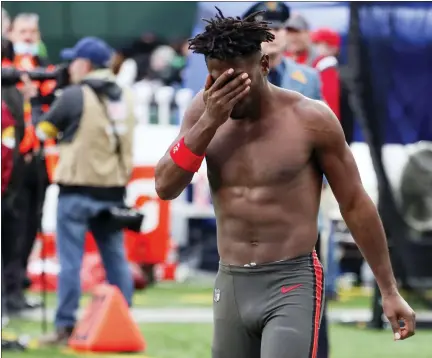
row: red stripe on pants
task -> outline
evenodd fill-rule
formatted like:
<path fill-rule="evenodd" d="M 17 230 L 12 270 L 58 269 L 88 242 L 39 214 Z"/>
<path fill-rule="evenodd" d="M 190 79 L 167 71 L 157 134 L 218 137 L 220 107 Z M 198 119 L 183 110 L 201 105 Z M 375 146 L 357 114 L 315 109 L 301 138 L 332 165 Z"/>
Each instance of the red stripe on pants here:
<path fill-rule="evenodd" d="M 312 253 L 313 259 L 313 265 L 315 273 L 315 310 L 313 326 L 313 344 L 311 358 L 317 358 L 318 347 L 319 327 L 320 323 L 322 306 L 323 302 L 322 303 L 323 297 L 323 269 L 315 251 Z"/>

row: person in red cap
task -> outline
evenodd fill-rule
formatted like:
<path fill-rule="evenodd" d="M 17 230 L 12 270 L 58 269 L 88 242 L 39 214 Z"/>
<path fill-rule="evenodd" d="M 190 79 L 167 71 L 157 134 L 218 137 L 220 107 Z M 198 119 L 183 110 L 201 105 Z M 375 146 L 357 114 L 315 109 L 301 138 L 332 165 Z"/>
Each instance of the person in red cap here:
<path fill-rule="evenodd" d="M 285 55 L 293 59 L 298 63 L 305 64 L 317 69 L 321 73 L 322 92 L 324 99 L 340 119 L 340 104 L 339 106 L 340 93 L 339 76 L 337 70 L 337 61 L 336 56 L 339 51 L 340 45 L 340 37 L 335 31 L 328 29 L 321 29 L 314 32 L 310 32 L 310 26 L 306 18 L 299 14 L 295 14 L 286 21 L 285 27 L 287 31 L 288 45 L 288 50 Z"/>
<path fill-rule="evenodd" d="M 340 82 L 337 56 L 339 52 L 341 40 L 339 34 L 331 29 L 322 28 L 317 30 L 311 34 L 312 41 L 315 45 L 316 52 L 318 55 L 313 61 L 312 66 L 320 72 L 322 85 L 322 92 L 324 99 L 339 119 L 340 119 Z"/>

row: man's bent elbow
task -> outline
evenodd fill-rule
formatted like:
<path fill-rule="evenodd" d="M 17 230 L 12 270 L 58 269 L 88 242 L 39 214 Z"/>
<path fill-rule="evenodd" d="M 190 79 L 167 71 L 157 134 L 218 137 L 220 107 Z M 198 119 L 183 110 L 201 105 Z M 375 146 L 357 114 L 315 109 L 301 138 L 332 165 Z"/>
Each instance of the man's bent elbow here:
<path fill-rule="evenodd" d="M 166 179 L 166 175 L 159 173 L 159 169 L 160 168 L 156 167 L 155 178 L 155 189 L 157 194 L 160 199 L 165 200 L 172 200 L 176 198 L 180 195 L 181 191 L 179 193 Z"/>
<path fill-rule="evenodd" d="M 173 164 L 171 160 L 166 161 L 162 159 L 156 167 L 155 172 L 155 188 L 156 192 L 160 199 L 165 200 L 172 200 L 177 198 L 188 185 L 191 181 L 193 174 L 184 171 Z"/>
<path fill-rule="evenodd" d="M 168 183 L 163 179 L 167 176 L 164 175 L 164 167 L 162 159 L 157 165 L 155 169 L 155 189 L 157 194 L 160 199 L 165 200 L 170 200 L 174 199 L 173 195 L 172 190 L 170 190 Z"/>
<path fill-rule="evenodd" d="M 165 201 L 172 200 L 178 197 L 180 193 L 177 193 L 172 190 L 170 190 L 168 186 L 161 183 L 161 180 L 156 180 L 155 188 L 158 196 L 161 200 L 167 200 Z"/>

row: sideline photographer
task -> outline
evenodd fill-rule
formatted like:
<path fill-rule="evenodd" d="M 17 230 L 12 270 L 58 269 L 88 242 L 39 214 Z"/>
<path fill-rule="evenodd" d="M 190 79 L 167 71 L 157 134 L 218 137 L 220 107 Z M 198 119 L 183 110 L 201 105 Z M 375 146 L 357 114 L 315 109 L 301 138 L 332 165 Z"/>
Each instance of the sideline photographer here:
<path fill-rule="evenodd" d="M 107 68 L 113 52 L 106 43 L 97 38 L 89 37 L 79 41 L 74 48 L 63 50 L 61 56 L 66 60 L 71 61 L 69 68 L 71 85 L 67 87 L 37 125 L 36 132 L 40 139 L 58 138 L 59 160 L 53 179 L 60 186 L 57 211 L 57 251 L 61 269 L 58 280 L 58 304 L 55 320 L 55 332 L 41 339 L 41 345 L 65 344 L 72 333 L 76 321 L 75 313 L 78 307 L 81 293 L 80 282 L 80 271 L 84 248 L 85 233 L 91 229 L 99 248 L 109 283 L 118 286 L 129 304 L 131 304 L 133 285 L 125 252 L 122 229 L 109 227 L 110 223 L 103 214 L 124 206 L 125 189 L 132 169 L 132 146 L 135 120 L 133 112 L 132 94 L 115 83 L 115 75 Z M 31 87 L 31 83 L 27 83 L 27 88 Z"/>

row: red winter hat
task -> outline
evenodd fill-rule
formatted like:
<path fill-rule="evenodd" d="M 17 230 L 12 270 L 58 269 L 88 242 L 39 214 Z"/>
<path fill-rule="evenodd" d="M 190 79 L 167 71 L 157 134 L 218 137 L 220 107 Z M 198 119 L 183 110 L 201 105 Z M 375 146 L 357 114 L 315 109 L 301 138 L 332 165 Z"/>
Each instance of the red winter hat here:
<path fill-rule="evenodd" d="M 339 48 L 341 43 L 341 39 L 339 34 L 331 29 L 323 28 L 315 31 L 311 34 L 311 38 L 314 43 L 324 43 L 330 46 L 336 47 Z"/>

